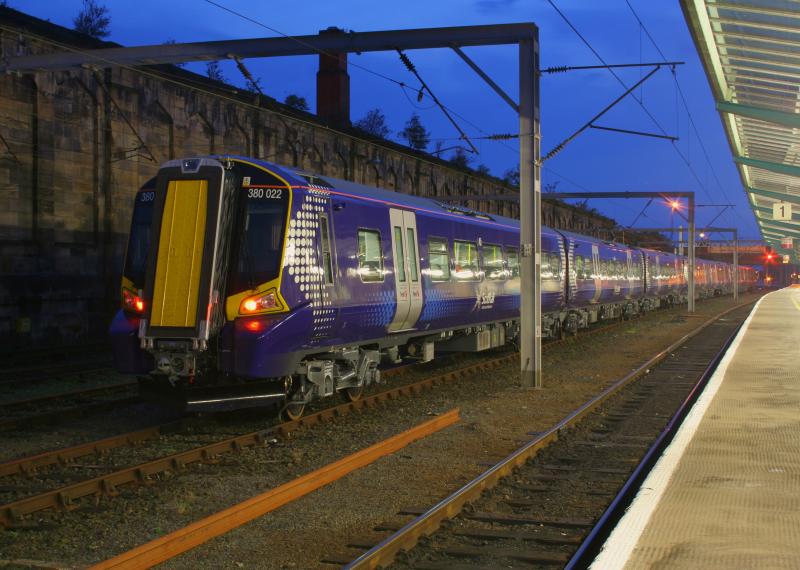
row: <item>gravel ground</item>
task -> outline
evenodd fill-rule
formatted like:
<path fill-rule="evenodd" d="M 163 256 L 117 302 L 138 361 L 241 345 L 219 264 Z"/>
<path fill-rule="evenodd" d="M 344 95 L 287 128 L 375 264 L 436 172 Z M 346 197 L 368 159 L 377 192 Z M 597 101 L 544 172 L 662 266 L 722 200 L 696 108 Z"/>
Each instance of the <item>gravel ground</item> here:
<path fill-rule="evenodd" d="M 685 318 L 685 308 L 657 312 L 602 334 L 553 347 L 544 357 L 544 389 L 534 391 L 520 388 L 516 364 L 450 383 L 410 399 L 397 400 L 382 407 L 299 432 L 286 441 L 277 442 L 258 450 L 223 458 L 219 464 L 193 467 L 166 484 L 122 490 L 122 497 L 55 517 L 42 515 L 30 529 L 0 532 L 0 559 L 36 558 L 80 566 L 111 556 L 218 511 L 410 427 L 454 407 L 461 407 L 461 423 L 416 443 L 294 503 L 197 548 L 164 565 L 175 568 L 317 568 L 326 555 L 347 552 L 345 545 L 353 539 L 378 538 L 370 529 L 382 523 L 399 524 L 409 519 L 395 514 L 404 507 L 426 507 L 484 469 L 479 463 L 501 457 L 515 449 L 528 432 L 546 429 L 597 392 L 702 322 L 703 318 Z M 728 298 L 697 303 L 697 317 L 709 316 L 733 305 Z M 742 300 L 754 300 L 756 295 L 744 295 Z"/>

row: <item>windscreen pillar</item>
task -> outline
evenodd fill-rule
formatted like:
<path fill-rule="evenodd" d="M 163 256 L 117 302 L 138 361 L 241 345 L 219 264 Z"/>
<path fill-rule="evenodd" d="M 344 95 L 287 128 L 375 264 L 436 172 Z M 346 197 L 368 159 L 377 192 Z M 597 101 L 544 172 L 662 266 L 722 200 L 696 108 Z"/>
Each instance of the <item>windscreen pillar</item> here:
<path fill-rule="evenodd" d="M 521 263 L 520 300 L 520 337 L 521 383 L 524 388 L 542 388 L 541 331 L 541 214 L 539 83 L 538 30 L 534 30 L 531 38 L 519 41 L 520 88 L 519 106 L 520 168 L 520 241 Z"/>

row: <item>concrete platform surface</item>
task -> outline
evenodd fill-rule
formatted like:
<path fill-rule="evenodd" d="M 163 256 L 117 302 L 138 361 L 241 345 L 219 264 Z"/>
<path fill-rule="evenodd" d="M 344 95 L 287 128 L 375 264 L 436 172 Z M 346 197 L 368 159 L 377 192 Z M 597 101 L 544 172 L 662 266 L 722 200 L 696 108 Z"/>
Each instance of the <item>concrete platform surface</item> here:
<path fill-rule="evenodd" d="M 759 301 L 690 414 L 591 568 L 662 569 L 691 569 L 800 568 L 800 288 L 793 287 L 771 293 Z"/>

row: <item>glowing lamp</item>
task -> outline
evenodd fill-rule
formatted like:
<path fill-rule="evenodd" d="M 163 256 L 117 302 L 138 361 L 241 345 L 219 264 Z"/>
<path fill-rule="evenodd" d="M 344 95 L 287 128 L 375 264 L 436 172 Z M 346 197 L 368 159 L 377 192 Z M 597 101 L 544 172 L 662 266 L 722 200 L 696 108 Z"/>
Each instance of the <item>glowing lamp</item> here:
<path fill-rule="evenodd" d="M 278 307 L 278 304 L 275 291 L 271 291 L 271 292 L 248 298 L 243 301 L 240 306 L 240 313 L 245 314 L 250 314 L 271 309 Z"/>
<path fill-rule="evenodd" d="M 123 289 L 122 294 L 122 303 L 123 309 L 140 313 L 143 313 L 145 308 L 143 299 L 128 289 Z"/>
<path fill-rule="evenodd" d="M 680 208 L 680 202 L 676 200 L 671 200 L 670 203 L 671 208 L 675 210 Z"/>
<path fill-rule="evenodd" d="M 261 330 L 262 326 L 262 322 L 255 320 L 250 320 L 252 321 L 247 321 L 244 326 L 248 330 L 253 332 L 257 332 Z"/>

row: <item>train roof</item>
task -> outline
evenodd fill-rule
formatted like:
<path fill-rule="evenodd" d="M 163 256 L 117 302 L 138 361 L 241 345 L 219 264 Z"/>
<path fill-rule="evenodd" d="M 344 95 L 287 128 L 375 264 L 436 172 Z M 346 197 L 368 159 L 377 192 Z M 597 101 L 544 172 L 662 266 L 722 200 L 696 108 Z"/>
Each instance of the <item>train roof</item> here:
<path fill-rule="evenodd" d="M 227 156 L 227 158 L 255 163 L 275 171 L 282 176 L 293 186 L 303 187 L 316 186 L 329 187 L 331 192 L 354 198 L 371 200 L 432 213 L 446 215 L 457 215 L 464 221 L 478 224 L 494 222 L 515 229 L 519 229 L 519 220 L 494 214 L 490 214 L 457 205 L 440 202 L 432 198 L 410 195 L 390 190 L 378 188 L 308 171 L 297 167 L 290 167 L 248 157 Z"/>
<path fill-rule="evenodd" d="M 518 229 L 520 225 L 519 220 L 440 202 L 432 198 L 410 195 L 357 183 L 311 172 L 295 167 L 286 166 L 256 158 L 236 155 L 217 155 L 212 158 L 237 160 L 262 166 L 274 171 L 282 176 L 294 187 L 330 186 L 330 191 L 359 199 L 373 200 L 442 215 L 459 215 L 459 220 L 479 224 L 499 224 Z M 668 252 L 630 246 L 564 230 L 555 230 L 543 225 L 541 233 L 553 236 L 559 235 L 618 248 L 638 249 L 650 254 L 676 256 Z M 320 185 L 317 181 L 323 181 L 325 185 Z"/>

